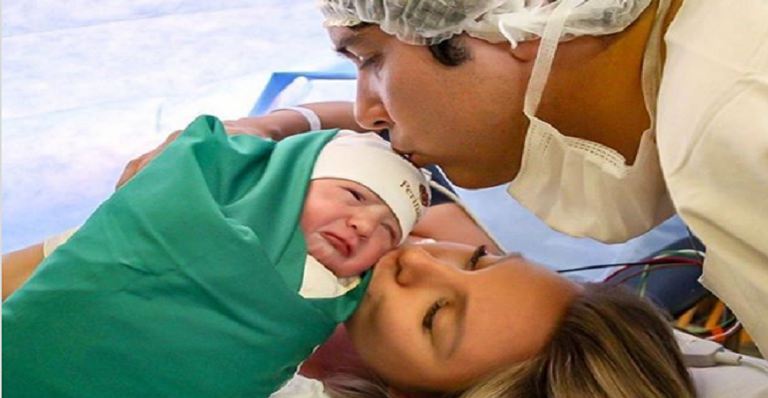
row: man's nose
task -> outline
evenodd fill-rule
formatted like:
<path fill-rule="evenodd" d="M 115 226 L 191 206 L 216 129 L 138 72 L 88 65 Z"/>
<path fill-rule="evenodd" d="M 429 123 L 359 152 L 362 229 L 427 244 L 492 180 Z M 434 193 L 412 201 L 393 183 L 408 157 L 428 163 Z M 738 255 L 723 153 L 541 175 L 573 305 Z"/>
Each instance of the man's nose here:
<path fill-rule="evenodd" d="M 357 87 L 357 96 L 354 110 L 357 123 L 366 130 L 379 131 L 392 128 L 393 123 L 384 104 L 381 99 L 379 92 L 378 82 L 368 79 L 361 73 L 358 78 Z"/>

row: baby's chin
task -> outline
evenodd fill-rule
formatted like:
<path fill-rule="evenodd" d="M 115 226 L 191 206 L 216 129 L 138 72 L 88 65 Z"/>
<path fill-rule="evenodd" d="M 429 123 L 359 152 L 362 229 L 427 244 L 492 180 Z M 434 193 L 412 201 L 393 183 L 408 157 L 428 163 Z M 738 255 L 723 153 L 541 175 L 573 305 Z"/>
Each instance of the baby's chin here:
<path fill-rule="evenodd" d="M 345 277 L 344 269 L 337 253 L 333 249 L 321 244 L 310 244 L 308 248 L 308 254 L 313 257 L 328 270 L 338 277 Z"/>
<path fill-rule="evenodd" d="M 325 262 L 320 259 L 316 257 L 319 262 L 323 265 L 337 277 L 340 278 L 344 278 L 356 276 L 360 273 L 338 261 L 331 261 Z"/>

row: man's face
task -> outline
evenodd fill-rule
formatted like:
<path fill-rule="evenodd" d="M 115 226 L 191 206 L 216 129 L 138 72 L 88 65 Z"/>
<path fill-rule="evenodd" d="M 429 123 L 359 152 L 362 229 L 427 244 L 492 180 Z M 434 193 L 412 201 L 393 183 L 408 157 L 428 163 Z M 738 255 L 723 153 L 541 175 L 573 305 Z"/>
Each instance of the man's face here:
<path fill-rule="evenodd" d="M 356 276 L 373 266 L 378 259 L 400 242 L 401 234 L 399 223 L 392 211 L 378 196 L 364 186 L 350 181 L 334 179 L 317 179 L 310 183 L 302 214 L 301 223 L 309 254 L 315 258 L 338 277 Z"/>
<path fill-rule="evenodd" d="M 527 122 L 522 113 L 522 100 L 527 82 L 530 65 L 522 64 L 511 55 L 508 43 L 492 44 L 478 39 L 462 38 L 470 53 L 470 59 L 458 66 L 445 66 L 434 59 L 427 47 L 406 44 L 383 32 L 375 25 L 356 29 L 339 27 L 329 28 L 329 33 L 337 51 L 358 65 L 358 83 L 355 113 L 358 123 L 370 130 L 390 130 L 393 148 L 410 156 L 417 165 L 439 164 L 453 182 L 462 187 L 475 188 L 496 185 L 509 181 L 516 175 L 519 165 Z"/>

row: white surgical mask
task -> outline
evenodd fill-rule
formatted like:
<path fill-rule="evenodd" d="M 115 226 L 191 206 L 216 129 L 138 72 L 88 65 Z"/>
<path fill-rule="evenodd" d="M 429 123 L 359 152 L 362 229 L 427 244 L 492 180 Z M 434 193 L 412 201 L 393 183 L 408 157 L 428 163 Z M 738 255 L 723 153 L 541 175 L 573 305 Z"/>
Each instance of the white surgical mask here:
<path fill-rule="evenodd" d="M 646 232 L 675 213 L 663 178 L 655 141 L 655 108 L 660 70 L 660 58 L 661 22 L 669 5 L 669 0 L 661 0 L 643 63 L 643 92 L 651 120 L 651 127 L 643 133 L 634 165 L 627 166 L 624 158 L 616 151 L 601 144 L 563 135 L 551 125 L 537 118 L 535 114 L 547 80 L 564 21 L 573 8 L 581 0 L 562 0 L 545 28 L 525 99 L 524 112 L 531 122 L 527 132 L 520 171 L 508 188 L 509 194 L 554 229 L 575 237 L 587 237 L 609 243 L 622 242 Z"/>

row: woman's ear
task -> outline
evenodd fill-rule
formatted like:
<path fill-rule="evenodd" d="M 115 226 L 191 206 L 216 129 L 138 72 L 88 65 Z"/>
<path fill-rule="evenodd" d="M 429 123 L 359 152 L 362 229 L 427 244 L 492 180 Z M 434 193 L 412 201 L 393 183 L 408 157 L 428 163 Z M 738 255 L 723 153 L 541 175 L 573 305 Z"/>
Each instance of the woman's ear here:
<path fill-rule="evenodd" d="M 510 52 L 514 58 L 521 62 L 533 62 L 536 58 L 539 49 L 540 39 L 534 40 L 528 40 L 519 42 L 516 48 L 510 48 Z"/>

